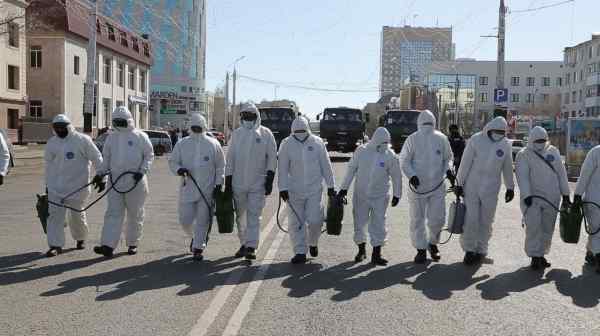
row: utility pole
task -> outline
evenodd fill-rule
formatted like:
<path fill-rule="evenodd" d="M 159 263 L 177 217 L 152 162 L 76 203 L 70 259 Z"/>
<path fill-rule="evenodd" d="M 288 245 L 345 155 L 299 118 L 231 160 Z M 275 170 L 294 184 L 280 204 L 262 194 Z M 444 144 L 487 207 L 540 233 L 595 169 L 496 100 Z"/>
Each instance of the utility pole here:
<path fill-rule="evenodd" d="M 458 74 L 456 74 L 455 87 L 455 112 L 454 121 L 456 125 L 460 128 L 460 125 L 459 108 L 458 104 L 459 100 L 459 96 L 460 82 Z"/>
<path fill-rule="evenodd" d="M 229 85 L 230 77 L 229 72 L 228 70 L 226 74 L 225 87 L 224 108 L 224 112 L 223 131 L 226 139 L 229 139 L 228 138 L 230 131 L 230 127 L 229 118 L 230 114 L 229 95 Z"/>
<path fill-rule="evenodd" d="M 237 71 L 235 67 L 234 66 L 233 77 L 233 93 L 232 97 L 233 119 L 233 126 L 231 127 L 235 128 L 236 116 L 237 109 L 236 108 L 236 96 L 237 76 Z"/>
<path fill-rule="evenodd" d="M 95 91 L 96 67 L 96 35 L 97 33 L 96 28 L 99 0 L 92 0 L 92 6 L 89 17 L 89 34 L 87 50 L 87 66 L 86 81 L 84 93 L 84 132 L 92 133 L 92 121 L 94 109 L 95 97 L 94 93 Z"/>
<path fill-rule="evenodd" d="M 497 60 L 497 73 L 496 84 L 498 89 L 505 89 L 505 49 L 506 17 L 507 9 L 505 5 L 504 0 L 500 0 L 499 17 L 498 39 Z"/>

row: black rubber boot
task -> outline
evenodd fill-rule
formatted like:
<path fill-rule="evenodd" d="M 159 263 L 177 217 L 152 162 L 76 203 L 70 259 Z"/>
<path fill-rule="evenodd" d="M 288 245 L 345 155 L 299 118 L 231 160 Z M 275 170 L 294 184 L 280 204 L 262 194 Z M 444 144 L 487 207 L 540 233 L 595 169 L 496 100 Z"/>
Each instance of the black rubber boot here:
<path fill-rule="evenodd" d="M 306 254 L 297 254 L 291 259 L 291 263 L 294 264 L 303 264 L 307 262 L 307 259 Z"/>
<path fill-rule="evenodd" d="M 426 262 L 427 258 L 426 250 L 422 249 L 418 249 L 417 252 L 416 256 L 414 258 L 414 263 L 417 264 L 423 264 Z"/>
<path fill-rule="evenodd" d="M 476 253 L 475 254 L 475 263 L 481 263 L 485 260 L 486 256 L 486 254 Z"/>
<path fill-rule="evenodd" d="M 193 260 L 196 261 L 202 261 L 203 259 L 203 250 L 201 249 L 194 249 L 193 252 Z"/>
<path fill-rule="evenodd" d="M 99 254 L 104 256 L 107 258 L 112 258 L 113 256 L 113 249 L 107 246 L 103 245 L 101 246 L 95 246 L 94 249 L 93 249 L 96 254 Z"/>
<path fill-rule="evenodd" d="M 532 257 L 530 266 L 532 270 L 539 270 L 543 268 L 543 263 L 541 258 L 539 257 Z"/>
<path fill-rule="evenodd" d="M 50 258 L 53 257 L 57 256 L 60 254 L 62 254 L 62 248 L 60 247 L 53 247 L 51 246 L 49 250 L 46 253 L 46 257 Z"/>
<path fill-rule="evenodd" d="M 256 259 L 256 255 L 255 248 L 249 247 L 248 247 L 246 249 L 245 255 L 245 259 L 248 260 L 254 260 Z"/>
<path fill-rule="evenodd" d="M 470 265 L 468 266 L 475 264 L 477 261 L 477 257 L 476 253 L 469 251 L 467 252 L 466 252 L 464 257 L 463 262 L 465 265 Z"/>
<path fill-rule="evenodd" d="M 193 244 L 194 241 L 193 238 L 192 239 L 189 246 L 190 253 L 194 254 L 192 253 L 194 253 Z"/>
<path fill-rule="evenodd" d="M 128 255 L 136 255 L 138 252 L 137 246 L 132 246 L 128 247 Z"/>
<path fill-rule="evenodd" d="M 595 257 L 597 263 L 596 268 L 597 266 L 596 271 L 599 275 L 600 273 L 600 254 L 596 254 Z"/>
<path fill-rule="evenodd" d="M 388 261 L 381 256 L 381 246 L 376 246 L 378 247 L 373 247 L 372 257 L 371 259 L 371 263 L 378 266 L 386 266 L 388 263 Z"/>
<path fill-rule="evenodd" d="M 311 257 L 318 257 L 319 251 L 317 246 L 310 246 L 309 249 Z"/>
<path fill-rule="evenodd" d="M 366 258 L 366 243 L 360 243 L 362 244 L 358 244 L 358 252 L 356 256 L 355 257 L 355 262 L 358 263 L 359 263 L 365 260 Z"/>
<path fill-rule="evenodd" d="M 551 263 L 544 257 L 541 257 L 541 262 L 543 267 L 546 268 L 551 267 Z"/>
<path fill-rule="evenodd" d="M 588 251 L 586 252 L 585 261 L 590 265 L 595 265 L 596 261 L 594 254 L 590 251 Z"/>
<path fill-rule="evenodd" d="M 84 250 L 86 246 L 85 245 L 85 241 L 83 240 L 79 240 L 81 241 L 77 241 L 76 248 L 78 250 Z"/>
<path fill-rule="evenodd" d="M 438 245 L 431 244 L 430 243 L 429 248 L 430 255 L 433 261 L 438 261 L 441 259 L 441 255 L 437 246 Z"/>
<path fill-rule="evenodd" d="M 243 244 L 235 254 L 234 257 L 237 258 L 241 258 L 245 256 L 246 250 L 246 248 Z"/>

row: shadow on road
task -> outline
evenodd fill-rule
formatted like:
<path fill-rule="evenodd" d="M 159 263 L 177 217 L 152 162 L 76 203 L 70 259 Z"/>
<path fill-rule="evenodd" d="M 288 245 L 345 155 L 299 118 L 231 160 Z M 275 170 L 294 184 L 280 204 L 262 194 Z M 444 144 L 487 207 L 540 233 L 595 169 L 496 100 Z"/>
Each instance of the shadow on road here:
<path fill-rule="evenodd" d="M 523 267 L 515 271 L 497 275 L 497 276 L 485 282 L 481 283 L 476 286 L 477 289 L 481 290 L 481 297 L 486 300 L 499 300 L 508 297 L 512 293 L 523 292 L 548 283 L 552 281 L 550 278 L 544 278 L 544 272 L 540 271 L 533 271 L 528 267 Z"/>
<path fill-rule="evenodd" d="M 412 286 L 416 290 L 420 291 L 427 297 L 433 300 L 446 300 L 450 298 L 455 291 L 462 291 L 473 285 L 490 277 L 489 275 L 474 276 L 482 265 L 472 266 L 465 266 L 461 261 L 450 265 L 440 264 L 435 264 L 417 277 Z"/>
<path fill-rule="evenodd" d="M 0 273 L 16 271 L 25 269 L 29 269 L 36 265 L 27 265 L 33 262 L 44 258 L 44 254 L 37 252 L 30 252 L 16 255 L 4 256 L 0 257 Z M 21 266 L 26 264 L 27 266 Z"/>
<path fill-rule="evenodd" d="M 583 308 L 595 308 L 600 302 L 600 286 L 598 286 L 600 280 L 600 276 L 593 269 L 588 266 L 584 266 L 581 275 L 574 277 L 570 271 L 563 269 L 554 269 L 548 272 L 546 276 L 550 280 L 554 281 L 558 292 L 565 296 L 571 297 L 573 304 Z"/>

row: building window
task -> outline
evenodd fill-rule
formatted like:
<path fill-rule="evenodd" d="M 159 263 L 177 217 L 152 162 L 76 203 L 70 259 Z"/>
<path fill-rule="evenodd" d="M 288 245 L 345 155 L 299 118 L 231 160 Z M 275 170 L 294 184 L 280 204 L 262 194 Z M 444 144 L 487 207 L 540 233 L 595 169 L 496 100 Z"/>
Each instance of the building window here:
<path fill-rule="evenodd" d="M 119 63 L 118 66 L 118 86 L 120 87 L 124 87 L 125 73 L 125 64 L 123 63 Z"/>
<path fill-rule="evenodd" d="M 563 103 L 565 104 L 569 104 L 570 102 L 570 95 L 567 91 L 567 93 L 565 93 Z"/>
<path fill-rule="evenodd" d="M 102 31 L 101 29 L 101 25 L 99 20 L 97 20 L 96 23 L 96 29 L 97 33 L 101 35 Z"/>
<path fill-rule="evenodd" d="M 570 102 L 575 103 L 577 102 L 577 91 L 573 91 L 572 94 L 572 101 Z"/>
<path fill-rule="evenodd" d="M 103 112 L 105 120 L 105 126 L 110 126 L 111 116 L 111 110 L 112 100 L 109 98 L 103 98 L 102 100 Z"/>
<path fill-rule="evenodd" d="M 39 46 L 32 46 L 30 49 L 30 66 L 33 68 L 41 68 L 42 66 L 42 48 Z"/>
<path fill-rule="evenodd" d="M 141 92 L 146 92 L 146 71 L 140 71 L 140 83 L 139 87 Z"/>
<path fill-rule="evenodd" d="M 150 47 L 148 43 L 143 43 L 143 48 L 144 54 L 146 57 L 150 57 Z"/>
<path fill-rule="evenodd" d="M 117 100 L 116 102 L 116 106 L 119 107 L 124 106 L 124 102 L 122 101 Z"/>
<path fill-rule="evenodd" d="M 115 30 L 113 26 L 109 24 L 107 24 L 108 38 L 112 41 L 116 41 Z"/>
<path fill-rule="evenodd" d="M 480 93 L 480 102 L 485 103 L 489 102 L 488 101 L 488 94 L 487 92 L 484 92 Z"/>
<path fill-rule="evenodd" d="M 104 61 L 104 83 L 107 84 L 111 84 L 111 80 L 112 66 L 111 68 L 112 63 L 112 59 L 108 58 L 105 58 Z"/>
<path fill-rule="evenodd" d="M 549 94 L 542 94 L 542 100 L 544 104 L 549 104 Z"/>
<path fill-rule="evenodd" d="M 571 81 L 571 75 L 572 74 L 568 73 L 566 75 L 566 85 L 570 85 Z"/>
<path fill-rule="evenodd" d="M 42 118 L 42 101 L 32 100 L 29 104 L 29 113 L 30 117 L 35 118 L 35 119 Z"/>
<path fill-rule="evenodd" d="M 530 93 L 529 92 L 526 96 L 526 103 L 532 103 L 534 100 L 534 95 Z"/>
<path fill-rule="evenodd" d="M 543 77 L 542 82 L 542 86 L 547 87 L 551 86 L 551 81 L 550 77 Z"/>
<path fill-rule="evenodd" d="M 10 65 L 8 65 L 7 70 L 8 68 L 8 73 L 7 77 L 8 81 L 8 85 L 7 86 L 9 90 L 19 90 L 20 84 L 20 78 L 19 67 Z"/>
<path fill-rule="evenodd" d="M 579 101 L 582 102 L 583 100 L 583 91 L 581 90 L 579 90 Z"/>
<path fill-rule="evenodd" d="M 187 86 L 182 86 L 181 88 L 181 92 L 185 92 L 183 93 L 187 92 Z"/>
<path fill-rule="evenodd" d="M 558 77 L 556 81 L 557 88 L 558 87 L 562 87 L 563 83 L 563 81 L 562 77 Z"/>
<path fill-rule="evenodd" d="M 128 70 L 129 84 L 129 88 L 130 90 L 134 90 L 136 89 L 135 74 L 135 69 L 131 66 L 129 66 Z"/>
<path fill-rule="evenodd" d="M 128 43 L 127 34 L 125 32 L 121 31 L 119 32 L 120 36 L 120 41 L 122 46 L 127 47 L 128 47 Z"/>
<path fill-rule="evenodd" d="M 18 24 L 14 22 L 10 22 L 7 27 L 8 33 L 8 43 L 10 47 L 18 48 L 19 46 L 19 40 L 20 36 L 19 31 L 19 24 Z"/>
<path fill-rule="evenodd" d="M 514 103 L 516 103 L 520 101 L 520 97 L 519 94 L 513 94 L 515 93 L 511 94 L 511 101 Z"/>
<path fill-rule="evenodd" d="M 133 50 L 139 53 L 139 48 L 138 39 L 136 37 L 132 37 L 132 46 Z"/>
<path fill-rule="evenodd" d="M 80 73 L 80 57 L 78 56 L 74 56 L 74 75 L 79 75 Z"/>
<path fill-rule="evenodd" d="M 527 77 L 527 86 L 535 86 L 535 78 L 533 77 Z"/>
<path fill-rule="evenodd" d="M 512 77 L 511 80 L 511 86 L 519 86 L 520 84 L 520 77 Z"/>
<path fill-rule="evenodd" d="M 486 76 L 482 76 L 480 77 L 479 78 L 479 85 L 484 86 L 488 85 L 489 78 Z"/>

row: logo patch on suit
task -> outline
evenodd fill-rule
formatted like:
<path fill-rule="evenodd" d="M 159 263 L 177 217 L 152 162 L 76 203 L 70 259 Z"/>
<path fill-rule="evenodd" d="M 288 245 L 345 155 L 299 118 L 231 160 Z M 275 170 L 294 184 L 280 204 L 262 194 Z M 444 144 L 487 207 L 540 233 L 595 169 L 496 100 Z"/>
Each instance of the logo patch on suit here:
<path fill-rule="evenodd" d="M 437 149 L 439 150 L 436 150 L 436 154 L 439 155 L 441 155 L 441 150 Z"/>
<path fill-rule="evenodd" d="M 261 143 L 261 138 L 256 138 L 256 143 L 259 144 Z"/>
<path fill-rule="evenodd" d="M 65 156 L 67 160 L 71 160 L 74 159 L 75 155 L 73 152 L 67 152 L 65 155 Z"/>
<path fill-rule="evenodd" d="M 129 139 L 128 144 L 131 148 L 133 146 L 133 142 L 134 141 L 130 140 Z"/>
<path fill-rule="evenodd" d="M 551 154 L 549 154 L 546 156 L 546 160 L 549 162 L 553 162 L 555 161 L 555 157 Z"/>
<path fill-rule="evenodd" d="M 312 146 L 308 146 L 308 151 L 314 151 L 314 147 Z"/>
<path fill-rule="evenodd" d="M 504 151 L 501 149 L 499 149 L 496 151 L 496 155 L 499 157 L 503 157 L 504 155 Z"/>
<path fill-rule="evenodd" d="M 204 159 L 205 162 L 208 162 L 210 160 L 209 156 L 205 156 Z"/>
<path fill-rule="evenodd" d="M 385 166 L 385 162 L 379 162 L 379 166 L 382 168 L 386 167 Z"/>

